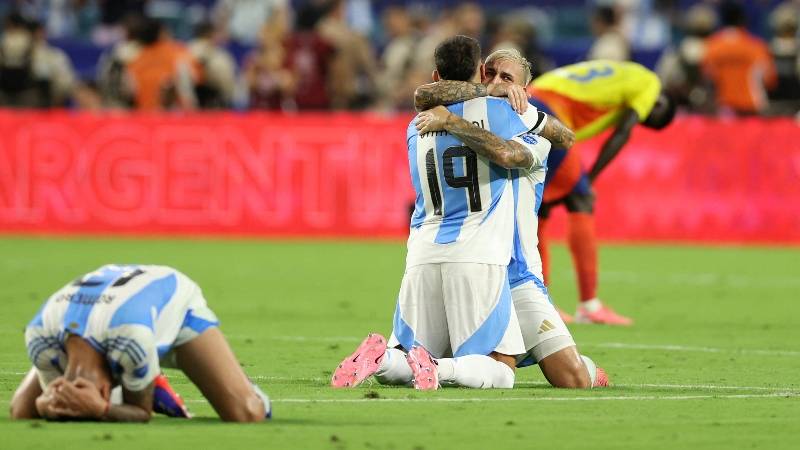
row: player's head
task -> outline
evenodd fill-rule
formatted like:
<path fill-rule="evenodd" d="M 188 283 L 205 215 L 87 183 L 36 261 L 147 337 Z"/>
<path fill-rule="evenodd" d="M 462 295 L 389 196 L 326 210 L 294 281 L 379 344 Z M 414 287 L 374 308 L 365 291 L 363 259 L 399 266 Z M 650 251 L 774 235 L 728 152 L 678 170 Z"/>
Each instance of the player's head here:
<path fill-rule="evenodd" d="M 437 46 L 434 53 L 435 69 L 433 76 L 434 82 L 440 79 L 458 81 L 467 81 L 480 82 L 483 75 L 483 66 L 481 63 L 481 49 L 478 41 L 470 37 L 462 35 L 457 35 L 446 39 Z"/>
<path fill-rule="evenodd" d="M 723 26 L 730 27 L 744 27 L 747 22 L 747 17 L 743 6 L 737 1 L 729 0 L 722 3 L 719 8 L 719 13 L 721 20 Z"/>
<path fill-rule="evenodd" d="M 655 104 L 650 113 L 642 124 L 647 127 L 659 130 L 664 128 L 671 123 L 674 118 L 676 111 L 676 105 L 674 100 L 666 94 L 662 92 L 657 99 Z"/>
<path fill-rule="evenodd" d="M 492 84 L 507 83 L 517 84 L 523 87 L 527 86 L 530 82 L 532 77 L 531 72 L 531 63 L 516 49 L 510 48 L 496 50 L 485 59 L 485 74 L 482 82 L 486 85 Z"/>

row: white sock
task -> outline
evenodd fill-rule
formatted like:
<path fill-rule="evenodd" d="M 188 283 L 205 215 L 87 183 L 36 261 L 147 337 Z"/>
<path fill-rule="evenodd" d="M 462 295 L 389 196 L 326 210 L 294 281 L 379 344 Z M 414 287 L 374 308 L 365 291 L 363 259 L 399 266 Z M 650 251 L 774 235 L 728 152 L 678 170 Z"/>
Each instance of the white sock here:
<path fill-rule="evenodd" d="M 403 351 L 395 348 L 388 348 L 382 360 L 378 369 L 374 375 L 377 380 L 380 384 L 391 385 L 405 385 L 413 382 L 413 374 Z"/>
<path fill-rule="evenodd" d="M 580 303 L 580 306 L 584 308 L 588 313 L 593 313 L 597 311 L 603 307 L 602 303 L 599 298 L 596 297 L 589 300 L 584 301 Z"/>
<path fill-rule="evenodd" d="M 588 357 L 584 355 L 580 355 L 580 356 L 584 363 L 588 372 L 591 381 L 590 388 L 594 386 L 597 371 L 596 368 L 596 364 Z"/>
<path fill-rule="evenodd" d="M 515 375 L 513 370 L 505 364 L 484 355 L 467 355 L 462 357 L 437 359 L 439 384 L 447 384 L 473 388 L 513 388 Z"/>

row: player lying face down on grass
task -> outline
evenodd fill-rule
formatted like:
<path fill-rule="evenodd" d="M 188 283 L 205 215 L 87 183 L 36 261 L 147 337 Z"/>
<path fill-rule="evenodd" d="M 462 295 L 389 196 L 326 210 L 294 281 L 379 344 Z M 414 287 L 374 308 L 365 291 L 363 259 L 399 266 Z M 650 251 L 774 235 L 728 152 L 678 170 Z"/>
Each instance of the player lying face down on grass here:
<path fill-rule="evenodd" d="M 537 232 L 537 192 L 541 192 L 546 172 L 543 164 L 526 169 L 512 171 L 514 179 L 515 215 L 514 248 L 508 270 L 508 277 L 513 301 L 527 352 L 516 357 L 517 367 L 538 363 L 543 373 L 553 386 L 567 388 L 584 388 L 607 385 L 608 381 L 604 371 L 589 358 L 579 354 L 571 335 L 550 301 L 547 290 L 541 280 L 541 261 L 536 248 Z M 515 109 L 524 112 L 527 108 L 527 98 L 524 87 L 530 80 L 529 63 L 516 51 L 500 50 L 487 57 L 482 84 L 443 80 L 420 87 L 416 93 L 415 103 L 451 103 L 486 95 L 508 96 Z M 372 374 L 383 384 L 407 384 L 413 377 L 412 371 L 403 363 L 402 351 L 396 348 L 386 348 L 386 339 L 379 335 L 373 334 L 368 336 L 354 354 L 344 360 L 340 367 L 353 368 L 350 372 L 340 370 L 351 385 L 356 385 Z M 449 382 L 447 375 L 442 376 L 443 368 L 449 372 L 453 366 L 456 384 L 473 387 L 491 387 L 482 382 L 479 374 L 468 372 L 481 370 L 471 361 L 460 361 L 444 358 L 436 360 L 440 382 Z M 417 126 L 420 133 L 448 130 L 448 123 L 454 120 L 448 110 L 440 106 L 421 113 Z M 548 123 L 541 130 L 561 145 L 571 146 L 575 135 L 554 118 L 547 117 Z M 473 143 L 472 147 L 481 153 L 487 141 Z M 407 357 L 409 365 L 413 368 L 417 362 Z M 546 159 L 546 152 L 541 159 Z"/>
<path fill-rule="evenodd" d="M 106 265 L 69 283 L 50 297 L 26 328 L 25 339 L 29 358 L 34 365 L 11 399 L 11 419 L 86 420 L 148 422 L 154 409 L 154 393 L 164 388 L 159 377 L 162 367 L 180 368 L 211 404 L 222 420 L 234 422 L 257 422 L 272 417 L 269 398 L 248 379 L 219 329 L 216 316 L 208 307 L 199 286 L 185 275 L 171 267 L 150 265 Z M 114 386 L 121 386 L 122 403 L 112 402 L 110 392 Z"/>

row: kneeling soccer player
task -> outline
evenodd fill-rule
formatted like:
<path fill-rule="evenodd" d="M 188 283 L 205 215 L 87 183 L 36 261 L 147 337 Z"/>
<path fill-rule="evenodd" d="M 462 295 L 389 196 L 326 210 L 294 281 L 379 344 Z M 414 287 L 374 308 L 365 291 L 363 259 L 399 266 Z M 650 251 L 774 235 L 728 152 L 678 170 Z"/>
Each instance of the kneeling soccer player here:
<path fill-rule="evenodd" d="M 11 401 L 11 419 L 44 418 L 54 420 L 87 419 L 92 420 L 145 422 L 150 419 L 154 403 L 153 396 L 162 380 L 159 376 L 162 366 L 180 368 L 199 389 L 224 421 L 256 422 L 272 417 L 269 398 L 247 378 L 219 329 L 216 316 L 207 306 L 199 286 L 185 275 L 171 267 L 150 265 L 106 265 L 71 282 L 52 295 L 27 327 L 25 333 L 28 355 L 34 367 L 23 380 Z M 110 391 L 116 384 L 122 387 L 122 404 L 112 404 Z"/>

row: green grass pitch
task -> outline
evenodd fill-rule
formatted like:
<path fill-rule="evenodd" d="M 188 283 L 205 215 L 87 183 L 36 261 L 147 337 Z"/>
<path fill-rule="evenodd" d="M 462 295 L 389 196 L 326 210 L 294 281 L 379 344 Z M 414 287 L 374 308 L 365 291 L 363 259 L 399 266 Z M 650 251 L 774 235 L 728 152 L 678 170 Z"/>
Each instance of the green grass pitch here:
<path fill-rule="evenodd" d="M 168 374 L 197 417 L 188 422 L 158 417 L 147 425 L 27 422 L 10 422 L 5 412 L 0 413 L 0 449 L 82 448 L 177 448 L 352 449 L 634 449 L 800 449 L 800 256 L 799 249 L 604 245 L 601 251 L 601 297 L 636 320 L 635 327 L 572 326 L 579 348 L 607 370 L 615 387 L 588 391 L 557 390 L 547 386 L 537 367 L 519 370 L 514 390 L 478 391 L 454 388 L 422 393 L 407 389 L 368 385 L 352 390 L 334 391 L 327 386 L 332 368 L 370 331 L 389 332 L 405 254 L 403 242 L 324 242 L 294 241 L 43 238 L 0 238 L 0 406 L 5 410 L 22 373 L 28 369 L 21 332 L 48 294 L 78 275 L 107 262 L 171 264 L 198 281 L 244 367 L 274 400 L 274 421 L 257 425 L 222 424 L 188 380 L 175 371 Z M 575 293 L 572 270 L 564 247 L 555 247 L 551 294 L 566 311 L 574 311 Z"/>

